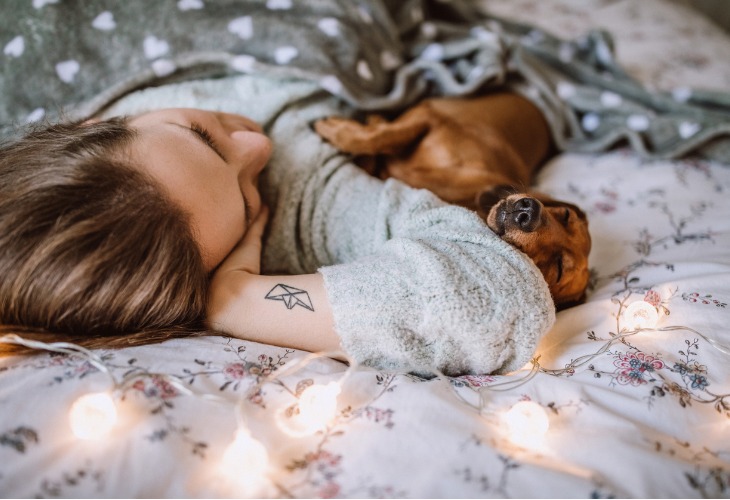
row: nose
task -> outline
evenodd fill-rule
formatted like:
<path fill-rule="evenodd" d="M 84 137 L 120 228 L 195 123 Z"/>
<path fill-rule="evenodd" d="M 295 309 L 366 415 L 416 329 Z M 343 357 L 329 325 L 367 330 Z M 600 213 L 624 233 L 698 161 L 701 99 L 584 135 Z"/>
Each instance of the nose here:
<path fill-rule="evenodd" d="M 272 149 L 272 145 L 270 139 L 265 135 L 261 133 L 248 130 L 239 130 L 232 133 L 230 137 L 232 138 L 235 148 L 235 158 L 242 172 L 248 172 L 249 176 L 257 176 L 267 163 L 271 155 Z"/>
<path fill-rule="evenodd" d="M 531 232 L 535 230 L 539 224 L 541 213 L 541 203 L 536 199 L 529 197 L 524 197 L 514 202 L 509 219 L 521 230 L 525 232 Z"/>
<path fill-rule="evenodd" d="M 229 131 L 244 130 L 248 130 L 259 133 L 263 133 L 263 130 L 260 124 L 247 117 L 240 115 L 222 112 L 217 112 L 218 119 Z"/>

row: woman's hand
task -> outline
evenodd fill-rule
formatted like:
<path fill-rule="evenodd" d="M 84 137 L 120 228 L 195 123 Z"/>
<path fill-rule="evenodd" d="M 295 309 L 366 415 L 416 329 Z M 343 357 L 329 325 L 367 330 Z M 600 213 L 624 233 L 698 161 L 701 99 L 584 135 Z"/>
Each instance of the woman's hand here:
<path fill-rule="evenodd" d="M 210 283 L 207 320 L 210 328 L 227 333 L 238 338 L 309 351 L 340 351 L 339 339 L 334 330 L 332 311 L 327 299 L 322 276 L 316 273 L 304 275 L 284 276 L 260 276 L 261 262 L 262 237 L 268 218 L 268 210 L 263 208 L 242 239 L 216 270 Z"/>
<path fill-rule="evenodd" d="M 239 271 L 257 275 L 260 274 L 260 267 L 262 244 L 262 238 L 269 215 L 268 207 L 262 206 L 259 213 L 240 241 L 237 245 L 220 265 L 214 274 L 213 281 L 215 284 L 217 276 L 230 271 Z"/>

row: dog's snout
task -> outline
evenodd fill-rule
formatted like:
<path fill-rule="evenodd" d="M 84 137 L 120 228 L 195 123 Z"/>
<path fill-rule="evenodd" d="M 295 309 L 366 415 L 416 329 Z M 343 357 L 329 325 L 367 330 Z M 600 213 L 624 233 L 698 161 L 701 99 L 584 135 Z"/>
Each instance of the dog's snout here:
<path fill-rule="evenodd" d="M 514 202 L 512 213 L 512 220 L 523 232 L 531 232 L 535 230 L 539 223 L 541 212 L 541 206 L 540 202 L 533 198 L 529 197 L 524 197 Z"/>
<path fill-rule="evenodd" d="M 522 211 L 517 213 L 515 220 L 516 223 L 523 227 L 529 224 L 532 218 L 529 212 L 525 211 Z"/>

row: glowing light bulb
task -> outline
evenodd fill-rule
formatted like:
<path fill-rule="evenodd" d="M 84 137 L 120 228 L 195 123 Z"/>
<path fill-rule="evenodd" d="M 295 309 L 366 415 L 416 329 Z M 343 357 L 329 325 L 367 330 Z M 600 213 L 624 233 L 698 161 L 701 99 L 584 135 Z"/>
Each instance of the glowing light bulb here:
<path fill-rule="evenodd" d="M 313 385 L 304 390 L 300 397 L 299 404 L 299 420 L 314 423 L 316 423 L 323 426 L 336 416 L 337 398 L 341 391 L 341 386 L 335 382 L 331 382 L 326 385 Z"/>
<path fill-rule="evenodd" d="M 262 443 L 252 437 L 247 429 L 239 428 L 233 441 L 224 452 L 220 465 L 220 471 L 230 486 L 234 488 L 236 494 L 245 497 L 254 497 L 267 483 L 266 475 L 269 467 L 268 452 Z"/>
<path fill-rule="evenodd" d="M 247 429 L 241 427 L 237 432 L 235 438 L 225 451 L 222 460 L 221 466 L 223 471 L 232 475 L 236 475 L 245 474 L 255 476 L 260 476 L 264 475 L 268 467 L 268 453 L 262 443 L 252 437 Z"/>
<path fill-rule="evenodd" d="M 659 316 L 656 308 L 644 300 L 639 300 L 630 304 L 623 312 L 623 318 L 627 327 L 631 330 L 634 330 L 644 328 L 651 328 L 655 327 L 659 319 Z"/>
<path fill-rule="evenodd" d="M 340 383 L 331 382 L 325 385 L 316 384 L 309 387 L 303 391 L 299 398 L 297 410 L 293 412 L 279 413 L 279 422 L 282 429 L 293 435 L 305 435 L 312 434 L 325 428 L 330 421 L 334 419 L 337 409 L 337 397 L 341 391 Z"/>
<path fill-rule="evenodd" d="M 116 423 L 117 419 L 117 411 L 116 406 L 110 394 L 106 392 L 93 393 L 82 396 L 75 401 L 70 410 L 69 417 L 71 429 L 74 435 L 79 438 L 88 440 L 97 439 L 109 433 Z"/>
<path fill-rule="evenodd" d="M 541 405 L 531 401 L 521 401 L 516 404 L 502 416 L 506 425 L 509 438 L 514 443 L 525 447 L 534 448 L 540 447 L 543 442 L 549 426 L 549 420 L 547 414 Z"/>

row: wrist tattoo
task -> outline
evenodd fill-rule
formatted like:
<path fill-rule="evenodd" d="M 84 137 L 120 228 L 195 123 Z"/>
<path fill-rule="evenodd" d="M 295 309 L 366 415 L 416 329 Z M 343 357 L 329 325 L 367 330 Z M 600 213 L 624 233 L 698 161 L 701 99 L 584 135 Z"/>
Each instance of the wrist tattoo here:
<path fill-rule="evenodd" d="M 265 297 L 265 299 L 280 301 L 284 303 L 288 310 L 298 306 L 300 306 L 313 312 L 314 310 L 311 300 L 307 291 L 283 284 L 278 284 L 269 291 Z"/>

